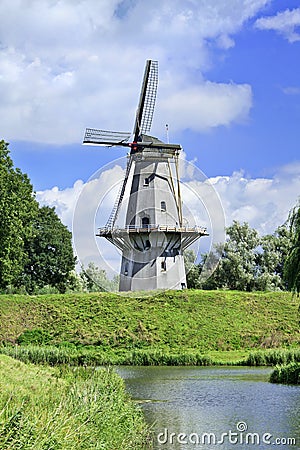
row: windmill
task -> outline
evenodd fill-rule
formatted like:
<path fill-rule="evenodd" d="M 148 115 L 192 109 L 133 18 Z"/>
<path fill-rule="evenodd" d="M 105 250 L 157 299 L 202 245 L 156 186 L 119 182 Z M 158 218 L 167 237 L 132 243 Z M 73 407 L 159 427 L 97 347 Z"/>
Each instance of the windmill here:
<path fill-rule="evenodd" d="M 156 98 L 158 79 L 158 61 L 147 60 L 142 85 L 133 132 L 115 132 L 86 128 L 83 144 L 106 146 L 122 146 L 130 148 L 126 172 L 114 205 L 105 227 L 100 228 L 97 236 L 104 237 L 122 251 L 122 258 L 120 274 L 120 291 L 127 291 L 150 290 L 165 288 L 174 289 L 182 289 L 186 287 L 186 278 L 183 255 L 183 251 L 200 237 L 207 235 L 206 229 L 198 226 L 189 227 L 184 221 L 182 214 L 182 204 L 180 188 L 178 162 L 181 146 L 177 144 L 165 143 L 154 137 L 148 135 L 151 127 Z M 116 225 L 117 220 L 124 197 L 128 179 L 132 179 L 125 220 L 125 224 L 121 227 Z"/>

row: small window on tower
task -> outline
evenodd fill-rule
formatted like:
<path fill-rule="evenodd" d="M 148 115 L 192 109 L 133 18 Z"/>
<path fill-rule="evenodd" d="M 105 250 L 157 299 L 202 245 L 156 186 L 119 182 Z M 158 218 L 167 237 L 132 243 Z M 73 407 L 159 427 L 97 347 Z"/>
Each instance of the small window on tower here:
<path fill-rule="evenodd" d="M 148 177 L 144 179 L 144 186 L 149 186 L 149 178 Z"/>
<path fill-rule="evenodd" d="M 165 201 L 161 201 L 161 210 L 162 212 L 166 212 L 166 202 Z"/>
<path fill-rule="evenodd" d="M 124 275 L 127 276 L 128 274 L 128 264 L 126 264 L 125 267 L 124 271 Z"/>
<path fill-rule="evenodd" d="M 166 271 L 166 261 L 164 260 L 162 261 L 161 262 L 161 271 Z"/>
<path fill-rule="evenodd" d="M 143 228 L 147 228 L 149 225 L 150 221 L 149 217 L 143 217 L 141 220 L 142 226 Z"/>

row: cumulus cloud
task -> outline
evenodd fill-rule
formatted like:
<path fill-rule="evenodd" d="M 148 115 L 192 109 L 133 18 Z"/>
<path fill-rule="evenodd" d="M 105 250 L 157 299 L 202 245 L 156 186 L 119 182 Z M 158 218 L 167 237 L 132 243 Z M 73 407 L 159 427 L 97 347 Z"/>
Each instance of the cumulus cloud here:
<path fill-rule="evenodd" d="M 258 28 L 262 30 L 272 30 L 277 32 L 284 36 L 290 43 L 292 43 L 300 40 L 300 34 L 297 30 L 300 25 L 300 8 L 296 8 L 292 10 L 288 9 L 282 12 L 278 12 L 275 16 L 263 17 L 256 20 L 255 25 Z"/>
<path fill-rule="evenodd" d="M 187 171 L 181 170 L 183 183 L 182 192 L 184 207 L 184 215 L 191 226 L 195 224 L 207 227 L 210 234 L 212 242 L 219 242 L 222 238 L 223 216 L 223 210 L 227 227 L 234 219 L 242 222 L 246 221 L 262 235 L 273 233 L 277 227 L 285 222 L 291 209 L 296 203 L 299 197 L 300 187 L 300 162 L 282 166 L 272 178 L 246 178 L 242 172 L 236 172 L 229 176 L 219 176 L 207 179 L 203 173 L 199 178 L 195 172 L 200 170 L 190 164 Z M 117 162 L 99 173 L 86 183 L 78 180 L 73 187 L 61 190 L 56 187 L 50 190 L 36 192 L 40 203 L 55 207 L 58 214 L 66 225 L 72 230 L 76 249 L 82 263 L 87 265 L 89 261 L 94 261 L 101 267 L 105 268 L 110 275 L 118 273 L 120 261 L 120 252 L 104 239 L 96 237 L 97 228 L 105 225 L 111 211 L 124 175 L 124 157 Z M 202 238 L 200 242 L 200 252 L 207 250 L 208 243 Z M 119 223 L 124 220 L 124 206 Z M 127 188 L 125 199 L 130 194 Z"/>
<path fill-rule="evenodd" d="M 252 93 L 250 85 L 225 84 L 206 81 L 198 86 L 191 86 L 175 92 L 162 102 L 160 114 L 168 119 L 166 121 L 172 123 L 172 130 L 175 131 L 183 127 L 185 121 L 185 127 L 194 131 L 204 130 L 221 125 L 228 125 L 233 121 L 242 121 L 246 119 L 252 103 Z"/>
<path fill-rule="evenodd" d="M 211 66 L 211 49 L 214 45 L 225 50 L 234 45 L 234 37 L 246 21 L 267 4 L 269 0 L 217 0 L 213 2 L 188 0 L 154 0 L 150 2 L 115 0 L 76 0 L 46 1 L 2 0 L 0 6 L 1 27 L 0 32 L 0 93 L 1 97 L 0 116 L 2 134 L 8 140 L 24 140 L 48 143 L 65 143 L 80 142 L 85 126 L 128 130 L 132 128 L 145 59 L 151 58 L 160 60 L 160 87 L 157 108 L 158 117 L 166 124 L 169 115 L 168 98 L 175 107 L 185 97 L 189 102 L 194 94 L 194 102 L 187 118 L 179 109 L 176 125 L 178 129 L 192 128 L 200 130 L 245 119 L 251 107 L 251 89 L 249 85 L 211 83 L 205 79 L 206 70 Z M 216 113 L 206 99 L 211 95 Z M 198 120 L 190 121 L 193 115 L 198 115 Z"/>

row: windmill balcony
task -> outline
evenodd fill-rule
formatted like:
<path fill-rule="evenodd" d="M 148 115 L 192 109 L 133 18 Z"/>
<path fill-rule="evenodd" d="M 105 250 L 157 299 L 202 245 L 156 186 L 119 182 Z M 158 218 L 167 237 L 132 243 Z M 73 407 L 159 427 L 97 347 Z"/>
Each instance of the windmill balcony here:
<path fill-rule="evenodd" d="M 134 225 L 129 225 L 122 227 L 115 226 L 113 227 L 105 227 L 99 228 L 99 232 L 96 236 L 102 236 L 104 237 L 118 232 L 125 233 L 123 232 L 130 233 L 137 233 L 160 232 L 165 232 L 188 233 L 195 233 L 203 235 L 208 235 L 206 227 L 195 226 L 191 227 L 185 226 L 186 227 L 179 226 L 175 226 L 155 224 L 148 224 L 140 226 Z"/>
<path fill-rule="evenodd" d="M 153 224 L 141 225 L 143 226 L 129 225 L 122 228 L 120 227 L 104 227 L 99 229 L 97 236 L 104 237 L 121 250 L 125 249 L 130 250 L 134 248 L 140 250 L 146 251 L 155 248 L 157 249 L 158 253 L 161 253 L 161 248 L 164 247 L 171 249 L 177 247 L 180 241 L 180 252 L 184 250 L 201 236 L 208 236 L 206 228 L 197 226 L 190 227 L 186 226 L 176 226 Z M 136 242 L 137 236 L 143 243 L 140 247 Z"/>

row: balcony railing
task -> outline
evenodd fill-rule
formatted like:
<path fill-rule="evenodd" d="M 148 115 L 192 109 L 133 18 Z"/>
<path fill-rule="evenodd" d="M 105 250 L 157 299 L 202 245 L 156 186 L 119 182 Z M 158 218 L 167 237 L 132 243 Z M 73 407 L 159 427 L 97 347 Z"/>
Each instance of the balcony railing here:
<path fill-rule="evenodd" d="M 185 226 L 185 227 L 167 225 L 153 224 L 149 224 L 140 226 L 134 225 L 129 225 L 122 227 L 115 226 L 113 227 L 105 227 L 99 228 L 98 236 L 103 236 L 114 233 L 139 233 L 160 232 L 164 232 L 187 233 L 195 233 L 203 235 L 208 235 L 207 230 L 205 227 L 196 226 L 190 227 Z"/>

